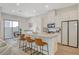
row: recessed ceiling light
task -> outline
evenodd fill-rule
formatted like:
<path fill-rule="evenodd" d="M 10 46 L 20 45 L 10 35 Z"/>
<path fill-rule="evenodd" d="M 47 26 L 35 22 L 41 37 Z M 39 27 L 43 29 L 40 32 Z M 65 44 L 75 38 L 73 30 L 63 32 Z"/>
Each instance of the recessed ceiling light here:
<path fill-rule="evenodd" d="M 19 10 L 19 12 L 22 12 L 22 10 Z"/>
<path fill-rule="evenodd" d="M 15 10 L 12 10 L 12 12 L 15 12 Z"/>
<path fill-rule="evenodd" d="M 16 3 L 17 6 L 21 5 L 19 4 L 21 3 Z"/>
<path fill-rule="evenodd" d="M 33 10 L 34 14 L 36 11 L 37 10 Z"/>
<path fill-rule="evenodd" d="M 44 6 L 47 8 L 50 6 L 46 5 Z"/>

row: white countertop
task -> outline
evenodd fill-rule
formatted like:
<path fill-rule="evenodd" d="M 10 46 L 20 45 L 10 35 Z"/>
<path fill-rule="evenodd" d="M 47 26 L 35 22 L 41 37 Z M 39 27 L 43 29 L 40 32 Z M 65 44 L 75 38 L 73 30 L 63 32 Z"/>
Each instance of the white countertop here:
<path fill-rule="evenodd" d="M 53 38 L 57 36 L 59 34 L 57 33 L 40 33 L 36 34 L 29 34 L 33 36 L 36 35 L 37 37 L 41 37 L 46 38 L 44 37 L 52 39 Z"/>
<path fill-rule="evenodd" d="M 57 33 L 50 33 L 52 34 L 47 33 L 43 33 L 41 34 L 37 34 L 41 37 L 44 37 L 53 38 L 57 36 L 59 34 Z"/>

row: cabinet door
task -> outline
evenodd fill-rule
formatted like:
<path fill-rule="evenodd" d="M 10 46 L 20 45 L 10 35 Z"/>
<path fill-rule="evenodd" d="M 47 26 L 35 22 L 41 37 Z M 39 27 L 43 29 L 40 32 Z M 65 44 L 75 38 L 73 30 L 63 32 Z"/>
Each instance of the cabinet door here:
<path fill-rule="evenodd" d="M 67 45 L 69 44 L 67 44 L 68 42 L 68 22 L 62 22 L 62 44 Z"/>
<path fill-rule="evenodd" d="M 69 24 L 69 46 L 77 47 L 77 21 L 70 21 Z"/>

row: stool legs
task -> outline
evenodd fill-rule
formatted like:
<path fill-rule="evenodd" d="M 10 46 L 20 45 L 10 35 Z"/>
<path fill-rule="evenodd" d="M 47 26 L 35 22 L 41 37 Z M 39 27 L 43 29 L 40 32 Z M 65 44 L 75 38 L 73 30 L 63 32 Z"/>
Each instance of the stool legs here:
<path fill-rule="evenodd" d="M 37 52 L 44 54 L 43 53 L 43 46 L 37 46 Z M 39 47 L 40 50 L 38 50 Z"/>
<path fill-rule="evenodd" d="M 19 39 L 19 47 L 20 49 L 21 42 Z"/>
<path fill-rule="evenodd" d="M 43 54 L 43 45 L 42 47 L 42 56 Z"/>
<path fill-rule="evenodd" d="M 32 43 L 30 43 L 31 45 L 31 56 L 32 54 Z"/>
<path fill-rule="evenodd" d="M 43 56 L 43 46 L 40 46 L 40 51 L 42 54 Z"/>
<path fill-rule="evenodd" d="M 41 51 L 41 45 L 40 47 L 40 53 Z"/>
<path fill-rule="evenodd" d="M 37 47 L 37 52 L 38 50 L 38 45 Z"/>
<path fill-rule="evenodd" d="M 31 53 L 32 56 L 32 43 L 29 43 L 29 46 Z"/>
<path fill-rule="evenodd" d="M 43 46 L 39 46 L 37 45 L 37 50 L 36 48 L 37 52 L 41 51 L 39 52 L 42 53 L 43 56 L 43 49 L 44 51 Z M 32 49 L 32 43 L 29 43 L 30 50 L 31 52 L 31 56 L 33 53 L 32 54 L 33 50 L 32 52 L 33 47 Z M 49 56 L 49 49 L 47 44 L 46 48 L 47 47 L 46 51 Z M 25 51 L 26 53 L 27 44 L 26 42 Z M 40 49 L 39 51 L 38 48 Z M 24 47 L 24 44 L 23 45 Z"/>
<path fill-rule="evenodd" d="M 43 56 L 43 46 L 40 46 L 40 51 L 42 54 Z M 48 46 L 47 44 L 47 53 L 49 56 L 49 51 Z"/>
<path fill-rule="evenodd" d="M 47 44 L 47 50 L 49 56 L 49 49 Z"/>
<path fill-rule="evenodd" d="M 26 52 L 27 44 L 26 42 L 25 48 L 25 52 Z"/>
<path fill-rule="evenodd" d="M 21 44 L 21 39 L 19 42 L 19 48 L 22 48 L 23 52 L 25 49 L 25 45 L 23 40 L 22 42 L 22 47 Z"/>
<path fill-rule="evenodd" d="M 32 43 L 30 43 L 31 47 L 32 50 Z"/>
<path fill-rule="evenodd" d="M 28 52 L 26 51 L 30 49 L 30 43 L 28 42 L 26 42 L 25 47 L 25 52 Z"/>
<path fill-rule="evenodd" d="M 24 44 L 24 40 L 23 42 L 23 52 L 25 47 Z"/>

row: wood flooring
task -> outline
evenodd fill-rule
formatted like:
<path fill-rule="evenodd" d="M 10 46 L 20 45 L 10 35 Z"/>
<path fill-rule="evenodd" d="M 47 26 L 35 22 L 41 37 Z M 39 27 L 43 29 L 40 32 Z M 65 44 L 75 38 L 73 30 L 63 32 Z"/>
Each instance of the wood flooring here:
<path fill-rule="evenodd" d="M 79 55 L 79 48 L 75 48 L 67 46 L 61 45 L 63 44 L 58 43 L 57 45 L 57 49 L 58 48 L 56 53 L 54 54 L 57 55 Z"/>

